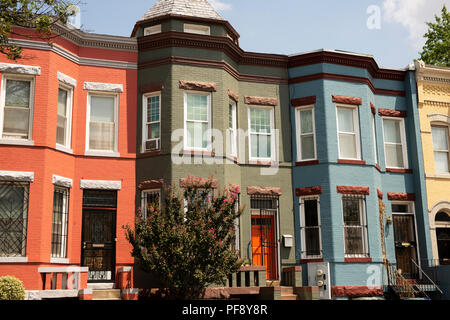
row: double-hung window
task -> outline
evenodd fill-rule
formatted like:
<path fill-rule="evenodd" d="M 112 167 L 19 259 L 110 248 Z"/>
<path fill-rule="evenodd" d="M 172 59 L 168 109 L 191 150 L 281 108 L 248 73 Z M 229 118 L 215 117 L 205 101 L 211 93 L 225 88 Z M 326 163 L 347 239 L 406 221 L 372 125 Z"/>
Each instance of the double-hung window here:
<path fill-rule="evenodd" d="M 404 121 L 403 119 L 393 118 L 383 118 L 384 143 L 385 147 L 386 167 L 389 168 L 407 168 L 407 162 L 406 143 Z"/>
<path fill-rule="evenodd" d="M 296 108 L 297 139 L 297 161 L 316 160 L 315 126 L 314 113 L 314 106 L 307 106 L 307 107 Z"/>
<path fill-rule="evenodd" d="M 237 109 L 236 102 L 230 100 L 229 104 L 228 125 L 228 153 L 232 156 L 237 157 L 238 144 L 237 141 Z"/>
<path fill-rule="evenodd" d="M 212 148 L 211 143 L 212 139 L 211 134 L 211 95 L 203 93 L 185 92 L 185 137 L 184 142 L 186 150 L 211 151 Z"/>
<path fill-rule="evenodd" d="M 251 107 L 249 110 L 249 128 L 250 160 L 272 160 L 274 156 L 274 109 L 271 107 L 266 108 L 260 107 Z"/>
<path fill-rule="evenodd" d="M 54 193 L 53 204 L 53 212 L 52 233 L 51 254 L 52 258 L 67 258 L 67 247 L 68 225 L 68 217 L 69 195 L 69 188 L 55 187 Z"/>
<path fill-rule="evenodd" d="M 375 164 L 377 164 L 379 163 L 378 160 L 377 143 L 376 132 L 376 119 L 375 114 L 372 114 L 372 123 L 373 139 L 374 157 Z"/>
<path fill-rule="evenodd" d="M 369 254 L 367 236 L 367 229 L 365 207 L 365 198 L 361 196 L 351 195 L 345 195 L 342 199 L 344 228 L 345 250 L 346 257 L 367 257 Z"/>
<path fill-rule="evenodd" d="M 57 118 L 56 141 L 57 145 L 64 146 L 62 147 L 70 148 L 71 136 L 71 126 L 72 104 L 72 94 L 73 90 L 68 87 L 64 86 L 60 86 L 58 90 L 58 101 Z"/>
<path fill-rule="evenodd" d="M 359 127 L 358 112 L 358 108 L 354 106 L 338 105 L 337 108 L 337 120 L 338 132 L 339 154 L 339 159 L 353 159 L 360 160 L 361 158 L 360 138 Z"/>
<path fill-rule="evenodd" d="M 118 98 L 114 95 L 105 95 L 90 93 L 88 96 L 88 123 L 87 146 L 87 151 L 113 152 L 117 152 L 118 129 L 117 120 L 117 108 L 118 110 L 117 102 Z"/>
<path fill-rule="evenodd" d="M 153 189 L 149 190 L 143 190 L 141 194 L 142 218 L 146 219 L 148 215 L 148 210 L 149 210 L 151 206 L 156 207 L 160 207 L 161 195 L 161 190 L 159 189 Z"/>
<path fill-rule="evenodd" d="M 435 164 L 435 169 L 436 173 L 449 173 L 449 163 L 450 159 L 449 154 L 449 128 L 446 126 L 432 126 L 431 129 L 432 133 L 433 145 Z"/>
<path fill-rule="evenodd" d="M 0 136 L 2 139 L 25 140 L 32 140 L 32 123 L 33 113 L 34 79 L 29 77 L 13 76 L 8 75 L 3 77 L 2 82 L 2 97 L 0 109 Z"/>
<path fill-rule="evenodd" d="M 310 197 L 300 197 L 300 219 L 301 225 L 302 249 L 302 258 L 322 258 L 321 231 L 320 213 L 319 202 L 319 196 L 312 196 Z"/>
<path fill-rule="evenodd" d="M 0 257 L 26 257 L 27 228 L 28 209 L 29 195 L 29 183 L 7 182 L 0 181 Z"/>
<path fill-rule="evenodd" d="M 144 96 L 143 113 L 143 152 L 148 151 L 160 150 L 161 146 L 161 97 L 159 93 L 155 94 L 147 95 Z"/>

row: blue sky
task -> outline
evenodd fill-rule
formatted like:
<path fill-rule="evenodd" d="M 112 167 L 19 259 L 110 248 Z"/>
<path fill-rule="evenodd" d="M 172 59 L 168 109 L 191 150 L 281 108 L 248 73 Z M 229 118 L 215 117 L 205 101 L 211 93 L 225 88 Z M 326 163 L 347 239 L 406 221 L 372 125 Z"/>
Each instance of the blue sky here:
<path fill-rule="evenodd" d="M 427 29 L 424 21 L 434 21 L 434 14 L 439 14 L 445 3 L 450 10 L 450 0 L 317 0 L 313 1 L 303 0 L 279 0 L 275 1 L 259 0 L 209 0 L 223 18 L 231 23 L 241 36 L 240 41 L 241 48 L 247 51 L 266 53 L 293 54 L 325 48 L 342 50 L 373 55 L 380 67 L 404 68 L 418 57 L 424 42 L 423 35 Z M 142 17 L 146 11 L 152 7 L 156 0 L 83 0 L 81 19 L 83 29 L 96 33 L 129 36 L 136 21 Z"/>

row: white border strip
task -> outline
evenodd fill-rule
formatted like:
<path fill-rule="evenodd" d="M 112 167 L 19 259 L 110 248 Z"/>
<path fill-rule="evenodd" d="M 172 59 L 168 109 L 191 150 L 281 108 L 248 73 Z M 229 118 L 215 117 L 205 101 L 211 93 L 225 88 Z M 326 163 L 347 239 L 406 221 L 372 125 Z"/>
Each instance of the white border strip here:
<path fill-rule="evenodd" d="M 64 84 L 65 84 L 74 88 L 77 86 L 77 81 L 73 78 L 62 73 L 58 71 L 57 74 L 57 76 L 58 80 Z"/>
<path fill-rule="evenodd" d="M 0 171 L 0 181 L 5 181 L 26 182 L 33 182 L 34 180 L 34 172 L 29 172 L 9 171 Z"/>
<path fill-rule="evenodd" d="M 123 92 L 123 85 L 121 84 L 100 83 L 97 82 L 84 82 L 84 90 L 95 91 L 110 92 L 119 93 Z"/>
<path fill-rule="evenodd" d="M 71 179 L 56 175 L 53 175 L 52 178 L 52 182 L 53 184 L 61 187 L 72 188 L 73 184 L 73 180 Z"/>
<path fill-rule="evenodd" d="M 110 190 L 121 190 L 122 186 L 122 182 L 120 181 L 113 181 L 93 180 L 81 180 L 80 183 L 80 188 L 83 189 L 89 189 Z"/>
<path fill-rule="evenodd" d="M 41 73 L 41 68 L 38 66 L 32 66 L 16 64 L 2 63 L 0 63 L 0 72 L 5 73 L 19 74 L 30 75 L 40 75 Z"/>

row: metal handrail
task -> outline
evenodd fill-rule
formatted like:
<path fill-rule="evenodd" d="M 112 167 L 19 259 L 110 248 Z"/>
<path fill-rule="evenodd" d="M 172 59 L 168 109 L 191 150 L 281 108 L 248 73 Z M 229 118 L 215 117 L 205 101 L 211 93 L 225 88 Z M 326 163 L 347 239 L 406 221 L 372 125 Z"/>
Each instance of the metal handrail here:
<path fill-rule="evenodd" d="M 412 258 L 411 260 L 414 264 L 419 270 L 420 273 L 423 274 L 440 293 L 443 294 L 443 292 L 436 284 L 423 270 Z"/>
<path fill-rule="evenodd" d="M 386 266 L 387 268 L 389 285 L 393 287 L 394 287 L 394 289 L 400 297 L 414 298 L 418 293 L 411 284 L 409 284 L 407 280 L 398 272 L 397 268 L 393 265 L 386 259 Z M 399 287 L 401 287 L 405 289 L 404 291 L 397 290 L 395 289 Z M 427 296 L 424 292 L 425 296 Z"/>

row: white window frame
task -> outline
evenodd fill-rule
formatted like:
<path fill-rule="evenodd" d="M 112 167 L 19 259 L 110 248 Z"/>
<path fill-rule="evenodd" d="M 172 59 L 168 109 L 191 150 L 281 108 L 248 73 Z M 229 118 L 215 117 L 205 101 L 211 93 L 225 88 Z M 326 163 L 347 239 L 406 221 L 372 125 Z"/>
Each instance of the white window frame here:
<path fill-rule="evenodd" d="M 35 85 L 35 77 L 33 76 L 22 75 L 12 74 L 3 74 L 1 81 L 0 113 L 0 143 L 16 144 L 27 144 L 27 142 L 33 144 L 33 129 L 34 107 Z M 7 137 L 8 138 L 3 138 L 4 122 L 4 114 L 6 99 L 6 92 L 7 80 L 30 81 L 30 95 L 29 116 L 29 120 L 28 137 L 27 139 Z"/>
<path fill-rule="evenodd" d="M 228 142 L 229 144 L 228 151 L 231 157 L 237 157 L 238 155 L 238 148 L 237 117 L 237 104 L 234 100 L 229 100 L 229 110 L 228 108 L 229 112 L 231 106 L 231 110 L 232 114 L 231 113 L 232 121 L 232 125 L 231 129 L 228 124 Z"/>
<path fill-rule="evenodd" d="M 346 195 L 342 195 L 341 203 L 342 211 L 342 218 L 343 228 L 344 252 L 345 258 L 365 258 L 370 257 L 368 238 L 368 226 L 367 222 L 366 201 L 366 196 Z M 345 228 L 347 227 L 345 223 L 344 212 L 344 206 L 343 204 L 346 199 L 352 200 L 353 199 L 357 199 L 359 202 L 359 206 L 360 220 L 363 232 L 362 238 L 363 244 L 362 244 L 364 252 L 363 254 L 348 254 L 346 251 L 346 245 Z"/>
<path fill-rule="evenodd" d="M 143 95 L 142 122 L 142 153 L 148 152 L 151 151 L 151 150 L 147 150 L 146 147 L 146 142 L 152 140 L 159 140 L 158 145 L 158 149 L 154 150 L 152 150 L 153 151 L 161 150 L 161 134 L 162 130 L 161 128 L 162 124 L 161 119 L 161 92 L 154 92 L 152 93 L 148 93 Z M 159 121 L 151 122 L 147 122 L 148 102 L 148 100 L 153 97 L 159 97 Z M 148 139 L 148 125 L 151 125 L 159 123 L 160 127 L 160 138 L 154 139 Z"/>
<path fill-rule="evenodd" d="M 144 28 L 144 36 L 147 36 L 160 33 L 162 32 L 162 28 L 161 24 L 156 24 L 158 25 L 151 26 Z"/>
<path fill-rule="evenodd" d="M 307 106 L 298 107 L 295 109 L 296 115 L 296 130 L 297 152 L 297 162 L 299 162 L 317 160 L 316 134 L 315 119 L 315 114 L 314 105 L 309 105 Z M 311 135 L 310 133 L 306 134 L 302 134 L 301 127 L 301 112 L 307 110 L 311 110 L 312 112 L 312 129 L 314 153 L 314 157 L 309 159 L 302 159 L 302 148 L 301 139 L 302 135 Z"/>
<path fill-rule="evenodd" d="M 316 195 L 312 196 L 305 196 L 299 197 L 299 205 L 300 219 L 301 241 L 301 255 L 302 259 L 320 259 L 323 257 L 322 236 L 321 216 L 320 213 L 320 196 Z M 304 206 L 304 200 L 316 200 L 317 204 L 317 216 L 318 220 L 319 240 L 320 255 L 306 255 L 306 239 L 305 228 L 306 230 L 305 222 L 306 220 Z"/>
<path fill-rule="evenodd" d="M 339 159 L 346 160 L 361 160 L 361 140 L 359 122 L 359 106 L 344 104 L 336 104 L 336 119 L 337 131 L 338 151 Z M 348 158 L 341 156 L 340 145 L 340 134 L 350 135 L 355 135 L 355 140 L 356 158 Z M 339 108 L 344 108 L 353 110 L 353 123 L 355 132 L 353 133 L 349 132 L 339 131 L 339 121 L 338 112 Z"/>
<path fill-rule="evenodd" d="M 377 164 L 379 163 L 377 147 L 377 139 L 376 134 L 377 130 L 376 129 L 376 118 L 375 114 L 372 114 L 372 124 L 373 138 L 374 154 L 374 158 L 375 164 Z"/>
<path fill-rule="evenodd" d="M 105 93 L 103 92 L 89 91 L 87 95 L 87 105 L 86 128 L 86 140 L 85 155 L 90 156 L 108 156 L 117 157 L 121 155 L 118 152 L 119 123 L 119 119 L 118 115 L 119 111 L 119 95 L 117 94 Z M 110 97 L 114 98 L 114 119 L 115 123 L 114 144 L 114 150 L 100 150 L 90 149 L 89 143 L 90 137 L 90 126 L 91 100 L 91 96 Z"/>
<path fill-rule="evenodd" d="M 66 110 L 66 121 L 65 140 L 65 144 L 62 145 L 56 142 L 56 148 L 59 149 L 64 149 L 71 150 L 71 140 L 72 128 L 72 124 L 73 96 L 73 87 L 60 83 L 58 90 L 59 92 L 59 89 L 65 90 L 67 93 Z"/>
<path fill-rule="evenodd" d="M 276 158 L 276 154 L 275 133 L 274 111 L 274 107 L 270 106 L 249 105 L 248 110 L 248 138 L 249 144 L 248 148 L 249 152 L 249 161 L 261 161 L 265 162 L 270 161 L 274 161 Z M 251 134 L 252 136 L 251 125 L 251 109 L 266 109 L 270 111 L 270 127 L 271 131 L 269 134 L 263 133 L 254 133 L 260 135 L 266 135 L 270 136 L 270 145 L 271 151 L 270 149 L 271 157 L 269 158 L 261 158 L 252 156 L 252 141 Z"/>
<path fill-rule="evenodd" d="M 385 164 L 386 168 L 399 169 L 409 169 L 407 150 L 406 134 L 405 127 L 405 122 L 403 118 L 393 117 L 382 117 L 383 140 L 383 144 L 385 159 Z M 388 166 L 387 161 L 386 144 L 390 144 L 393 145 L 393 143 L 387 143 L 385 139 L 384 122 L 385 120 L 389 120 L 398 121 L 400 124 L 400 132 L 402 149 L 404 166 L 402 167 L 392 167 Z"/>
<path fill-rule="evenodd" d="M 195 24 L 191 24 L 185 23 L 184 25 L 184 29 L 183 29 L 185 33 L 189 33 L 205 35 L 210 35 L 210 26 Z"/>
<path fill-rule="evenodd" d="M 189 151 L 203 151 L 212 152 L 212 132 L 211 127 L 212 129 L 211 112 L 211 93 L 207 92 L 195 91 L 185 91 L 184 94 L 184 150 Z M 207 97 L 207 116 L 208 128 L 206 133 L 207 135 L 207 148 L 199 148 L 191 147 L 187 145 L 188 140 L 187 137 L 188 132 L 187 127 L 187 95 L 198 95 Z M 189 122 L 205 123 L 205 121 L 197 121 L 189 120 Z"/>
<path fill-rule="evenodd" d="M 431 123 L 431 133 L 433 128 L 445 128 L 447 132 L 447 150 L 437 150 L 434 148 L 434 144 L 432 140 L 433 153 L 433 156 L 435 169 L 435 173 L 438 174 L 450 174 L 450 126 L 445 124 L 433 123 Z M 438 172 L 436 169 L 436 160 L 434 154 L 435 152 L 441 153 L 445 153 L 447 154 L 449 171 L 445 172 Z M 433 140 L 433 136 L 432 135 L 432 138 Z M 430 134 L 433 135 L 432 133 Z"/>

